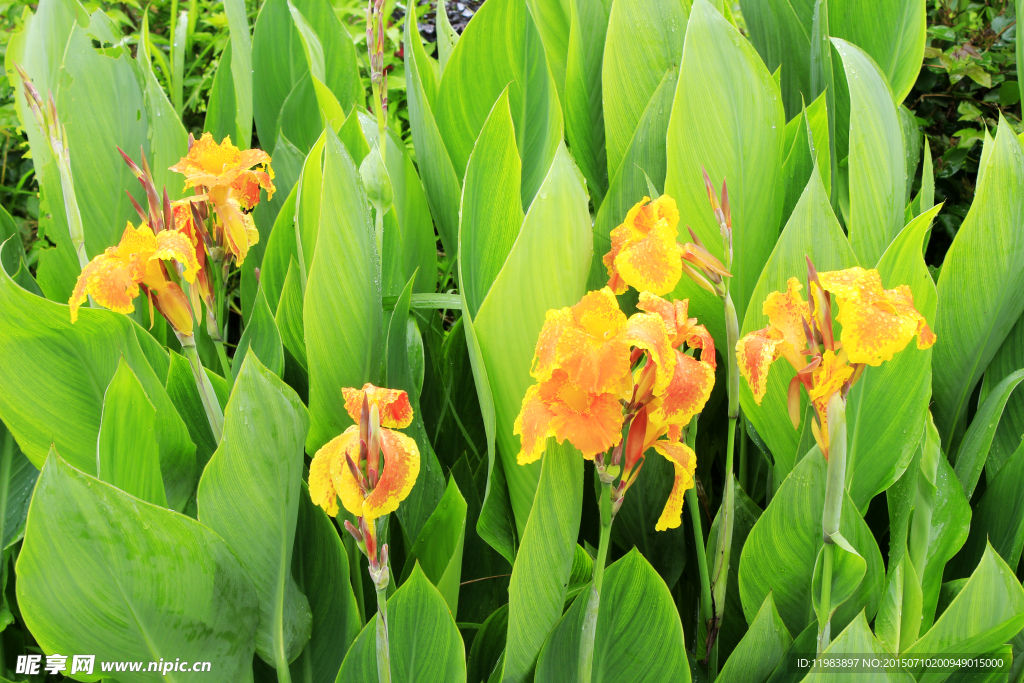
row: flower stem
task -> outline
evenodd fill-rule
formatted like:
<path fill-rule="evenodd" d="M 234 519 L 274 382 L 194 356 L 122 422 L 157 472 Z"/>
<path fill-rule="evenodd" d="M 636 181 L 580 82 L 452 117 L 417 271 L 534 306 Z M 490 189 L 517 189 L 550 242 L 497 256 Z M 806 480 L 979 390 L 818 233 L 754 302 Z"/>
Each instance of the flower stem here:
<path fill-rule="evenodd" d="M 827 408 L 828 421 L 827 425 L 829 453 L 826 480 L 826 487 L 822 523 L 824 547 L 821 602 L 819 614 L 818 642 L 817 651 L 822 652 L 830 643 L 831 590 L 835 536 L 839 536 L 843 500 L 845 489 L 846 467 L 847 457 L 845 401 L 840 392 L 836 392 L 829 400 Z"/>
<path fill-rule="evenodd" d="M 700 613 L 700 619 L 705 626 L 709 627 L 713 616 L 712 605 L 712 596 L 706 558 L 706 548 L 703 533 L 698 499 L 695 486 L 685 492 L 686 502 L 690 510 L 701 590 Z M 698 416 L 694 416 L 688 428 L 686 441 L 691 450 L 695 445 Z"/>
<path fill-rule="evenodd" d="M 229 378 L 231 374 L 231 369 L 230 362 L 226 354 L 224 343 L 222 339 L 215 339 L 214 341 L 221 367 L 223 371 L 223 377 Z"/>
<path fill-rule="evenodd" d="M 224 416 L 212 384 L 206 374 L 198 354 L 193 336 L 179 335 L 179 340 L 192 369 L 195 382 L 216 443 L 220 443 L 223 433 Z"/>
<path fill-rule="evenodd" d="M 391 683 L 390 655 L 386 605 L 387 597 L 387 586 L 376 589 L 378 612 L 379 618 L 376 625 L 376 647 L 378 678 L 380 683 Z"/>
<path fill-rule="evenodd" d="M 594 563 L 593 579 L 590 590 L 583 624 L 579 657 L 579 683 L 590 683 L 592 678 L 593 655 L 603 576 L 610 542 L 610 531 L 614 517 L 612 513 L 611 490 L 611 483 L 602 482 L 600 503 L 601 525 L 597 556 Z"/>

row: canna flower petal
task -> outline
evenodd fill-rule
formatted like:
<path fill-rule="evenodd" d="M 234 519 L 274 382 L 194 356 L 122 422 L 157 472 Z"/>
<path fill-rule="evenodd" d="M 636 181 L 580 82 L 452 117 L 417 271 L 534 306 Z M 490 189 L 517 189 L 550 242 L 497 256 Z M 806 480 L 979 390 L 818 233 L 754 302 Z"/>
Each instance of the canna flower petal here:
<path fill-rule="evenodd" d="M 752 390 L 756 404 L 760 405 L 767 388 L 767 379 L 770 366 L 780 355 L 780 345 L 785 343 L 783 333 L 771 326 L 749 333 L 738 341 L 735 350 L 740 371 Z"/>
<path fill-rule="evenodd" d="M 668 301 L 648 292 L 641 292 L 637 308 L 646 312 L 658 314 L 664 321 L 670 342 L 673 347 L 678 347 L 685 343 L 692 348 L 702 348 L 701 360 L 709 363 L 713 369 L 717 367 L 716 363 L 714 341 L 705 326 L 697 324 L 696 318 L 688 318 L 688 299 Z"/>
<path fill-rule="evenodd" d="M 630 317 L 627 322 L 624 337 L 628 345 L 642 349 L 647 352 L 648 361 L 654 363 L 656 367 L 656 375 L 653 390 L 654 396 L 662 395 L 672 380 L 676 361 L 676 353 L 673 349 L 666 331 L 666 326 L 663 320 L 659 315 L 644 313 L 638 313 Z"/>
<path fill-rule="evenodd" d="M 187 155 L 169 169 L 185 176 L 185 188 L 202 187 L 230 187 L 240 194 L 240 201 L 253 201 L 253 187 L 255 183 L 255 202 L 242 205 L 250 209 L 258 200 L 259 186 L 267 189 L 269 201 L 275 189 L 272 183 L 273 172 L 270 166 L 271 158 L 266 152 L 256 149 L 241 151 L 231 143 L 229 135 L 220 144 L 216 143 L 210 133 L 206 131 L 200 139 L 194 142 Z M 262 170 L 255 171 L 249 170 L 258 164 Z"/>
<path fill-rule="evenodd" d="M 528 389 L 522 404 L 521 410 L 514 423 L 513 434 L 521 437 L 521 449 L 517 457 L 518 464 L 523 465 L 534 462 L 540 458 L 545 449 L 547 438 L 555 435 L 550 426 L 553 414 L 549 406 L 540 398 L 539 385 L 531 385 Z"/>
<path fill-rule="evenodd" d="M 681 513 L 685 492 L 694 486 L 694 476 L 696 465 L 696 455 L 690 447 L 683 443 L 659 440 L 654 442 L 654 449 L 673 464 L 675 472 L 674 483 L 664 509 L 656 525 L 656 532 L 679 527 L 681 522 Z"/>
<path fill-rule="evenodd" d="M 617 299 L 608 287 L 601 290 L 590 292 L 571 308 L 571 321 L 558 315 L 555 319 L 555 324 L 564 318 L 565 324 L 555 343 L 554 365 L 566 371 L 569 380 L 589 392 L 602 393 L 610 391 L 619 385 L 622 377 L 628 374 L 630 369 L 630 354 L 629 343 L 624 334 L 627 326 L 626 316 L 619 309 Z M 540 376 L 553 372 L 552 364 L 546 364 Z M 537 344 L 548 343 L 543 333 Z"/>
<path fill-rule="evenodd" d="M 916 334 L 918 349 L 930 348 L 936 338 L 923 316 L 915 309 L 911 289 L 903 284 L 892 290 L 883 290 L 878 270 L 852 269 L 820 273 L 819 278 L 824 288 L 836 296 L 839 312 L 837 319 L 843 326 L 842 341 L 851 362 L 877 366 L 905 348 Z"/>
<path fill-rule="evenodd" d="M 200 267 L 196 252 L 196 248 L 188 234 L 175 230 L 164 230 L 155 237 L 154 251 L 150 259 L 171 260 L 176 261 L 184 266 L 182 276 L 189 283 L 193 283 Z"/>
<path fill-rule="evenodd" d="M 520 464 L 527 464 L 538 459 L 543 452 L 547 436 L 554 436 L 562 444 L 567 438 L 588 460 L 620 442 L 623 417 L 618 397 L 613 393 L 590 392 L 571 382 L 564 370 L 555 370 L 551 379 L 529 388 L 514 426 L 514 434 L 521 436 L 521 450 L 517 459 Z"/>
<path fill-rule="evenodd" d="M 342 392 L 345 400 L 345 408 L 351 418 L 358 423 L 360 419 L 364 394 L 369 405 L 377 406 L 380 419 L 380 426 L 388 428 L 405 428 L 411 424 L 413 417 L 413 411 L 407 393 L 404 391 L 377 387 L 367 382 L 361 389 L 343 388 Z"/>
<path fill-rule="evenodd" d="M 688 424 L 694 415 L 702 411 L 711 393 L 715 379 L 715 372 L 712 365 L 675 350 L 676 360 L 671 381 L 657 405 L 652 404 L 653 409 L 649 414 L 649 422 L 659 428 L 674 427 L 680 429 Z"/>
<path fill-rule="evenodd" d="M 647 196 L 629 211 L 623 224 L 612 230 L 612 250 L 603 260 L 609 272 L 609 286 L 624 290 L 620 281 L 642 291 L 648 291 L 658 294 L 667 294 L 674 289 L 682 274 L 682 265 L 676 241 L 679 213 L 674 200 L 665 194 L 651 204 Z"/>
<path fill-rule="evenodd" d="M 783 293 L 777 291 L 770 294 L 763 304 L 762 312 L 768 316 L 771 326 L 781 332 L 783 341 L 778 348 L 779 353 L 798 371 L 807 365 L 806 357 L 800 352 L 808 347 L 803 324 L 809 323 L 808 316 L 809 310 L 807 302 L 803 300 L 799 293 L 802 287 L 796 277 L 790 277 L 787 283 L 787 291 Z"/>
<path fill-rule="evenodd" d="M 179 333 L 190 337 L 193 332 L 193 321 L 192 310 L 187 297 L 179 285 L 167 279 L 162 262 L 158 258 L 153 258 L 148 262 L 147 273 L 142 283 L 156 308 L 172 327 Z"/>
<path fill-rule="evenodd" d="M 259 240 L 259 234 L 251 215 L 242 211 L 239 203 L 233 199 L 229 199 L 225 202 L 213 204 L 222 222 L 224 234 L 224 245 L 228 252 L 234 256 L 237 264 L 241 265 L 251 246 L 257 244 Z"/>
<path fill-rule="evenodd" d="M 332 453 L 338 449 L 336 442 L 340 439 L 346 438 L 347 432 L 333 440 L 320 449 L 315 455 L 310 465 L 308 482 L 310 495 L 313 502 L 326 511 L 328 515 L 335 517 L 339 511 L 338 502 L 338 494 L 331 476 L 331 469 Z"/>
<path fill-rule="evenodd" d="M 847 382 L 855 371 L 849 364 L 842 350 L 839 354 L 827 349 L 821 356 L 821 362 L 812 372 L 812 386 L 808 391 L 809 397 L 822 420 L 822 424 L 827 424 L 827 406 L 831 396 L 842 389 L 843 384 Z"/>
<path fill-rule="evenodd" d="M 363 517 L 370 521 L 396 510 L 401 502 L 409 495 L 417 479 L 420 468 L 420 455 L 416 442 L 411 438 L 402 433 L 383 428 L 380 431 L 380 443 L 384 458 L 383 472 L 376 486 L 363 503 Z"/>
<path fill-rule="evenodd" d="M 547 381 L 559 366 L 559 359 L 557 351 L 558 342 L 566 328 L 575 324 L 571 308 L 566 307 L 561 309 L 551 309 L 547 311 L 544 324 L 539 334 L 530 375 L 539 382 Z"/>
<path fill-rule="evenodd" d="M 97 256 L 83 268 L 69 301 L 72 324 L 77 321 L 78 310 L 90 294 L 101 306 L 120 313 L 130 313 L 135 310 L 132 301 L 139 293 L 138 284 L 133 277 L 133 265 L 108 252 Z"/>
<path fill-rule="evenodd" d="M 357 425 L 352 425 L 342 434 L 336 437 L 323 446 L 314 457 L 314 461 L 322 457 L 327 460 L 329 474 L 333 489 L 341 500 L 342 506 L 354 516 L 363 516 L 363 494 L 356 479 L 347 464 L 346 455 L 355 463 L 359 463 L 359 431 Z M 310 475 L 311 496 L 313 495 L 312 482 L 312 464 Z"/>

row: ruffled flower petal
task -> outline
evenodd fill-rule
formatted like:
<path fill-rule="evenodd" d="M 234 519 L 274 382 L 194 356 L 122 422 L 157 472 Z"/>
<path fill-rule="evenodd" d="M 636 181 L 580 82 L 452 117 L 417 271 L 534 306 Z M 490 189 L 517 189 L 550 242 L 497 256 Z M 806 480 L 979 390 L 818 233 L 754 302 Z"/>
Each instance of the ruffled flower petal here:
<path fill-rule="evenodd" d="M 115 256 L 108 252 L 97 256 L 85 266 L 78 279 L 69 302 L 72 324 L 77 320 L 79 308 L 90 294 L 101 306 L 120 313 L 130 313 L 134 311 L 133 299 L 139 294 L 138 284 L 133 277 L 134 266 Z"/>
<path fill-rule="evenodd" d="M 410 493 L 417 479 L 420 468 L 420 455 L 416 442 L 411 438 L 401 433 L 382 428 L 380 432 L 380 443 L 384 458 L 384 467 L 377 485 L 363 503 L 363 516 L 369 521 L 394 511 Z"/>
<path fill-rule="evenodd" d="M 147 274 L 142 283 L 147 289 L 152 301 L 156 308 L 172 327 L 179 333 L 186 336 L 193 336 L 193 322 L 192 309 L 187 296 L 179 285 L 167 279 L 162 262 L 158 259 L 154 258 L 148 262 Z"/>
<path fill-rule="evenodd" d="M 820 364 L 812 372 L 812 387 L 808 390 L 809 397 L 821 417 L 823 423 L 827 423 L 826 415 L 828 402 L 832 395 L 841 390 L 843 385 L 853 374 L 854 370 L 844 358 L 842 353 L 837 354 L 830 350 L 826 350 L 822 355 Z"/>
<path fill-rule="evenodd" d="M 681 522 L 681 513 L 685 492 L 694 486 L 694 476 L 696 465 L 696 455 L 690 447 L 683 443 L 659 440 L 654 442 L 654 449 L 673 464 L 675 473 L 673 486 L 663 511 L 656 525 L 656 532 L 679 527 Z"/>
<path fill-rule="evenodd" d="M 772 326 L 782 333 L 784 343 L 779 346 L 779 351 L 797 371 L 807 366 L 806 356 L 799 352 L 807 348 L 807 343 L 804 325 L 808 320 L 809 309 L 807 302 L 803 300 L 799 293 L 803 286 L 794 276 L 787 281 L 787 291 L 783 293 L 777 291 L 770 294 L 763 304 L 762 312 L 768 316 Z"/>
<path fill-rule="evenodd" d="M 676 242 L 679 213 L 674 200 L 667 195 L 663 195 L 652 203 L 646 196 L 629 211 L 623 223 L 611 231 L 612 249 L 602 260 L 609 272 L 609 286 L 617 293 L 624 293 L 627 285 L 643 291 L 665 294 L 672 291 L 682 274 L 682 266 Z"/>
<path fill-rule="evenodd" d="M 656 365 L 656 375 L 653 393 L 657 396 L 662 394 L 672 380 L 675 367 L 677 352 L 673 349 L 666 331 L 665 323 L 659 315 L 646 313 L 638 313 L 629 318 L 627 322 L 624 338 L 629 345 L 646 351 L 648 360 Z"/>
<path fill-rule="evenodd" d="M 363 496 L 358 483 L 347 465 L 346 454 L 358 463 L 359 453 L 358 426 L 352 426 L 320 448 L 315 455 L 310 470 L 310 493 L 314 501 L 330 513 L 329 506 L 324 508 L 325 498 L 329 497 L 329 491 L 333 491 L 341 501 L 344 508 L 350 513 L 356 516 L 362 516 Z M 314 492 L 313 466 L 319 458 L 327 464 L 318 465 L 318 489 Z M 332 488 L 327 488 L 326 482 L 319 480 L 320 477 L 328 477 Z"/>
<path fill-rule="evenodd" d="M 406 391 L 377 387 L 367 382 L 361 389 L 343 388 L 342 392 L 345 400 L 345 408 L 352 419 L 358 423 L 361 415 L 364 394 L 369 405 L 377 407 L 381 426 L 394 429 L 407 427 L 411 424 L 413 417 L 413 411 Z"/>
<path fill-rule="evenodd" d="M 169 260 L 177 261 L 185 268 L 182 275 L 187 282 L 193 283 L 200 267 L 195 247 L 189 235 L 175 229 L 173 230 L 165 230 L 156 235 L 152 259 Z"/>
<path fill-rule="evenodd" d="M 688 355 L 675 351 L 676 359 L 672 379 L 657 405 L 650 413 L 649 420 L 651 424 L 667 427 L 672 426 L 683 427 L 687 425 L 695 414 L 701 412 L 710 396 L 714 384 L 715 376 L 714 368 L 708 363 L 699 361 Z"/>
<path fill-rule="evenodd" d="M 545 449 L 547 438 L 555 435 L 550 426 L 553 414 L 549 406 L 540 398 L 540 385 L 531 385 L 528 389 L 522 403 L 521 410 L 514 423 L 513 435 L 520 436 L 521 449 L 517 456 L 517 464 L 524 465 L 534 462 L 541 457 Z"/>
<path fill-rule="evenodd" d="M 756 402 L 759 406 L 767 389 L 767 380 L 770 366 L 780 355 L 779 346 L 784 343 L 783 333 L 773 327 L 769 326 L 749 333 L 738 341 L 735 349 L 741 374 L 747 380 Z"/>
<path fill-rule="evenodd" d="M 325 510 L 329 516 L 335 517 L 339 511 L 338 502 L 338 495 L 331 476 L 331 458 L 330 451 L 325 450 L 330 443 L 319 450 L 314 457 L 310 465 L 308 482 L 310 495 L 313 503 Z M 341 439 L 343 435 L 336 438 Z"/>
<path fill-rule="evenodd" d="M 222 221 L 224 236 L 224 245 L 228 252 L 233 255 L 238 266 L 242 264 L 251 246 L 257 244 L 259 240 L 259 234 L 251 215 L 243 212 L 238 202 L 230 198 L 227 202 L 215 204 L 215 208 Z"/>
<path fill-rule="evenodd" d="M 550 380 L 539 386 L 538 397 L 547 407 L 551 414 L 548 428 L 561 443 L 568 439 L 582 454 L 587 459 L 593 459 L 596 454 L 607 450 L 620 442 L 623 419 L 621 405 L 616 394 L 590 392 L 568 380 L 564 372 L 557 371 Z"/>
<path fill-rule="evenodd" d="M 571 309 L 567 308 L 547 310 L 545 321 L 539 334 L 530 375 L 539 382 L 546 381 L 559 366 L 559 358 L 557 352 L 558 342 L 566 328 L 575 324 Z"/>
<path fill-rule="evenodd" d="M 587 293 L 571 310 L 574 324 L 565 326 L 558 338 L 555 347 L 555 361 L 558 367 L 566 371 L 570 380 L 589 392 L 604 393 L 617 387 L 622 377 L 630 372 L 630 346 L 623 335 L 627 321 L 610 289 L 604 289 Z"/>

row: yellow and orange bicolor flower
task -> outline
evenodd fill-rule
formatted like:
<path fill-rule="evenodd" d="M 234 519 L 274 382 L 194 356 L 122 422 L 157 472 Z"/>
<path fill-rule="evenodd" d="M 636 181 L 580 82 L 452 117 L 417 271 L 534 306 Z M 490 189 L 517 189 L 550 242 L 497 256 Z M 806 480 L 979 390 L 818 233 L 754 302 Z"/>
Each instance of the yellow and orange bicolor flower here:
<path fill-rule="evenodd" d="M 242 263 L 250 247 L 258 242 L 259 236 L 249 212 L 260 202 L 260 188 L 266 189 L 268 200 L 272 198 L 275 188 L 273 184 L 274 173 L 270 165 L 271 157 L 260 149 L 238 150 L 227 136 L 219 145 L 208 131 L 197 142 L 190 137 L 189 153 L 169 169 L 185 175 L 185 188 L 195 188 L 201 193 L 189 199 L 195 201 L 208 200 L 219 219 L 216 229 L 216 239 L 238 264 Z"/>
<path fill-rule="evenodd" d="M 397 509 L 401 501 L 409 495 L 418 476 L 420 467 L 420 453 L 414 440 L 404 434 L 393 430 L 408 427 L 414 418 L 407 392 L 376 387 L 366 383 L 362 389 L 343 388 L 346 411 L 357 423 L 326 444 L 316 453 L 310 466 L 309 489 L 312 500 L 333 517 L 339 512 L 338 497 L 347 511 L 370 522 Z M 375 525 L 367 524 L 372 534 Z"/>
<path fill-rule="evenodd" d="M 640 291 L 661 295 L 667 294 L 673 290 L 684 272 L 700 285 L 713 293 L 718 293 L 723 277 L 730 275 L 723 265 L 707 251 L 692 232 L 693 243 L 677 243 L 679 215 L 675 200 L 667 195 L 663 195 L 653 202 L 646 196 L 629 211 L 623 223 L 611 231 L 611 250 L 602 258 L 609 275 L 608 287 L 616 294 L 623 294 L 631 286 Z"/>
<path fill-rule="evenodd" d="M 175 261 L 183 266 L 182 277 L 188 282 L 193 282 L 199 270 L 196 252 L 187 235 L 176 230 L 162 230 L 156 234 L 145 223 L 136 228 L 129 222 L 118 245 L 109 248 L 86 265 L 79 277 L 69 302 L 72 322 L 77 320 L 78 310 L 90 294 L 99 305 L 121 313 L 130 313 L 134 311 L 133 299 L 142 291 L 179 334 L 187 336 L 192 335 L 193 321 L 191 307 L 180 285 L 168 278 L 164 261 Z"/>
<path fill-rule="evenodd" d="M 772 292 L 765 301 L 762 310 L 769 319 L 769 326 L 746 335 L 738 341 L 735 351 L 741 372 L 747 381 L 759 406 L 767 390 L 767 379 L 771 364 L 780 357 L 785 358 L 797 372 L 788 389 L 789 413 L 795 427 L 799 425 L 799 387 L 803 385 L 815 409 L 814 435 L 824 455 L 828 457 L 827 407 L 831 396 L 841 391 L 844 395 L 859 378 L 865 365 L 878 366 L 906 347 L 916 334 L 918 349 L 928 349 L 936 340 L 924 317 L 915 309 L 911 290 L 905 285 L 884 291 L 878 271 L 856 267 L 845 270 L 817 273 L 808 259 L 808 277 L 811 302 L 804 301 L 800 293 L 802 286 L 795 276 L 788 280 L 786 292 Z M 842 325 L 841 341 L 833 338 L 830 294 L 835 297 L 839 311 L 836 318 Z"/>
<path fill-rule="evenodd" d="M 691 486 L 695 459 L 691 450 L 679 441 L 682 428 L 704 407 L 714 382 L 714 343 L 705 329 L 687 316 L 687 302 L 669 302 L 645 291 L 641 296 L 641 311 L 628 318 L 621 311 L 611 288 L 588 293 L 573 307 L 549 311 L 537 342 L 531 375 L 538 382 L 528 389 L 513 431 L 522 438 L 518 462 L 525 465 L 540 459 L 549 436 L 572 443 L 586 459 L 594 459 L 599 471 L 619 481 L 611 494 L 616 510 L 628 486 L 635 480 L 643 452 L 652 446 L 676 465 L 676 484 L 659 529 L 677 526 L 682 493 Z M 631 422 L 625 470 L 623 466 L 622 429 Z M 701 350 L 701 360 L 681 351 L 684 347 Z"/>

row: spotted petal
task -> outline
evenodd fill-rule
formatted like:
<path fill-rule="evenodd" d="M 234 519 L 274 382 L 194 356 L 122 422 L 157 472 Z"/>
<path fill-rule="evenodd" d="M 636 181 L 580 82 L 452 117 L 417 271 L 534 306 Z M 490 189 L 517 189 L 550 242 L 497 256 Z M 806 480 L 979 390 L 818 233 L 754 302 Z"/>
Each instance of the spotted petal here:
<path fill-rule="evenodd" d="M 808 347 L 804 327 L 808 318 L 809 310 L 808 305 L 798 293 L 803 287 L 795 277 L 790 277 L 787 283 L 787 291 L 783 293 L 777 291 L 770 294 L 763 304 L 763 313 L 768 316 L 772 327 L 782 333 L 783 343 L 779 345 L 779 351 L 797 371 L 807 365 L 806 357 L 800 352 Z"/>
<path fill-rule="evenodd" d="M 337 512 L 337 504 L 335 497 L 340 498 L 343 506 L 348 512 L 356 516 L 362 516 L 363 496 L 357 481 L 348 467 L 346 460 L 346 453 L 357 463 L 359 454 L 358 426 L 351 426 L 342 434 L 334 438 L 318 450 L 310 467 L 309 483 L 312 500 L 330 514 L 332 509 Z"/>
<path fill-rule="evenodd" d="M 377 485 L 363 503 L 363 516 L 369 521 L 394 511 L 409 494 L 414 486 L 420 470 L 420 455 L 416 442 L 411 438 L 402 433 L 382 428 L 380 432 L 380 443 L 384 458 L 383 471 Z"/>
<path fill-rule="evenodd" d="M 673 464 L 675 473 L 673 486 L 663 511 L 656 525 L 656 532 L 679 527 L 681 522 L 681 513 L 685 492 L 694 486 L 694 474 L 696 466 L 696 455 L 690 447 L 683 443 L 659 440 L 653 443 L 656 450 Z"/>
<path fill-rule="evenodd" d="M 613 390 L 629 372 L 630 360 L 629 344 L 623 335 L 627 321 L 626 316 L 619 309 L 617 299 L 608 287 L 601 290 L 589 292 L 575 305 L 571 307 L 572 323 L 566 324 L 555 345 L 555 364 L 566 372 L 570 380 L 589 392 L 602 393 Z"/>
<path fill-rule="evenodd" d="M 642 349 L 647 352 L 648 362 L 653 362 L 656 366 L 656 375 L 653 394 L 658 396 L 664 393 L 672 379 L 675 368 L 677 352 L 673 349 L 668 337 L 663 319 L 658 315 L 646 313 L 637 313 L 629 318 L 625 332 L 625 339 L 630 346 Z"/>
<path fill-rule="evenodd" d="M 369 405 L 377 407 L 380 419 L 380 426 L 388 428 L 406 428 L 412 423 L 413 413 L 406 391 L 382 388 L 366 383 L 361 389 L 343 388 L 342 392 L 345 400 L 345 408 L 352 419 L 358 423 L 360 419 L 364 395 Z"/>
<path fill-rule="evenodd" d="M 99 255 L 86 265 L 79 277 L 69 302 L 72 323 L 77 320 L 78 310 L 90 294 L 97 303 L 111 310 L 122 313 L 130 313 L 134 311 L 133 299 L 140 293 L 138 283 L 133 277 L 133 265 L 108 253 Z"/>
<path fill-rule="evenodd" d="M 522 404 L 521 410 L 514 423 L 513 435 L 520 436 L 521 449 L 517 456 L 517 464 L 524 465 L 534 462 L 542 456 L 548 436 L 555 436 L 549 425 L 553 416 L 550 406 L 540 398 L 540 385 L 531 385 L 528 389 Z"/>
<path fill-rule="evenodd" d="M 182 276 L 189 283 L 193 282 L 200 267 L 195 248 L 189 235 L 183 232 L 175 230 L 164 230 L 156 236 L 152 259 L 171 260 L 176 261 L 185 267 Z"/>
<path fill-rule="evenodd" d="M 779 346 L 784 342 L 783 333 L 771 326 L 749 333 L 738 341 L 735 350 L 741 374 L 747 381 L 754 396 L 755 401 L 759 406 L 767 389 L 767 379 L 770 366 L 780 355 Z"/>
<path fill-rule="evenodd" d="M 672 427 L 681 428 L 687 425 L 695 414 L 701 412 L 710 396 L 714 383 L 715 369 L 708 363 L 697 360 L 686 354 L 675 350 L 676 360 L 671 381 L 656 407 L 650 412 L 649 423 L 663 427 Z"/>

